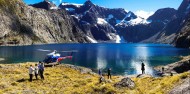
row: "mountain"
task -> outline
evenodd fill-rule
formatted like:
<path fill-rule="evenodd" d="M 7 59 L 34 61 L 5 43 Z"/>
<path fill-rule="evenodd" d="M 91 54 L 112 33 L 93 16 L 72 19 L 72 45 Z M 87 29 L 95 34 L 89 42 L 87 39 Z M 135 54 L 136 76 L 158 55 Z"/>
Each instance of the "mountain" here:
<path fill-rule="evenodd" d="M 164 8 L 162 9 L 158 9 L 153 15 L 148 18 L 148 20 L 157 21 L 161 21 L 166 23 L 170 21 L 171 19 L 172 21 L 172 18 L 177 12 L 178 11 L 173 8 Z"/>
<path fill-rule="evenodd" d="M 115 29 L 114 27 L 117 23 L 116 24 L 116 20 L 123 20 L 128 13 L 123 9 L 119 8 L 120 9 L 110 9 L 102 7 L 99 6 L 94 4 L 89 0 L 82 4 L 77 4 L 63 3 L 59 6 L 62 10 L 63 9 L 67 10 L 70 14 L 80 26 L 84 32 L 86 34 L 91 38 L 101 42 L 102 41 L 112 41 L 117 39 L 118 34 Z M 133 16 L 135 17 L 135 15 L 130 15 Z"/>
<path fill-rule="evenodd" d="M 43 0 L 45 1 L 41 2 L 35 4 L 29 5 L 35 7 L 36 8 L 47 9 L 45 10 L 57 9 L 56 5 L 51 2 L 48 0 Z"/>
<path fill-rule="evenodd" d="M 180 33 L 178 33 L 175 39 L 175 42 L 174 43 L 176 47 L 185 48 L 190 48 L 190 15 L 188 15 L 187 19 L 186 17 L 186 22 L 185 23 L 180 31 Z"/>
<path fill-rule="evenodd" d="M 124 36 L 125 39 L 129 42 L 140 42 L 145 40 L 153 36 L 163 29 L 166 25 L 167 23 L 171 21 L 172 16 L 176 13 L 176 10 L 172 8 L 163 8 L 158 10 L 151 16 L 146 20 L 144 19 L 140 20 L 140 17 L 137 17 L 137 19 L 132 19 L 137 21 L 136 24 L 130 25 L 124 24 L 126 25 L 121 26 L 117 26 L 117 30 L 120 31 L 120 35 Z M 139 21 L 141 23 L 138 23 L 138 19 Z"/>
<path fill-rule="evenodd" d="M 183 1 L 179 7 L 176 13 L 172 18 L 170 22 L 158 33 L 152 37 L 146 40 L 146 41 L 151 42 L 167 43 L 173 43 L 175 40 L 176 35 L 181 32 L 181 30 L 180 32 L 181 28 L 183 28 L 185 20 L 186 20 L 187 14 L 189 14 L 190 10 L 190 0 L 183 0 Z"/>
<path fill-rule="evenodd" d="M 80 25 L 80 26 L 85 33 L 89 35 L 96 40 L 103 41 L 115 40 L 117 35 L 121 36 L 122 37 L 128 42 L 138 42 L 144 39 L 148 38 L 156 32 L 157 34 L 157 30 L 156 29 L 164 27 L 158 22 L 153 22 L 155 24 L 150 24 L 151 22 L 141 17 L 139 17 L 132 12 L 130 11 L 125 11 L 124 9 L 120 8 L 111 9 L 99 6 L 94 4 L 89 0 L 82 4 L 77 4 L 67 3 L 63 3 L 59 5 L 59 8 L 67 10 L 71 16 L 73 16 Z M 142 34 L 142 32 L 147 32 L 145 36 L 145 38 L 141 38 L 136 41 L 134 38 L 137 36 Z M 144 31 L 143 31 L 139 29 L 138 31 L 133 31 L 136 30 L 141 26 Z M 149 27 L 152 27 L 150 30 Z M 148 33 L 152 33 L 153 34 L 148 34 Z M 111 34 L 111 38 L 110 36 Z"/>
<path fill-rule="evenodd" d="M 178 9 L 178 10 L 171 8 L 165 8 L 157 10 L 154 14 L 147 19 L 141 17 L 130 11 L 120 8 L 114 8 L 112 9 L 99 6 L 94 4 L 89 0 L 88 0 L 83 4 L 66 3 L 62 3 L 57 7 L 53 3 L 48 0 L 35 4 L 31 5 L 26 5 L 20 0 L 3 0 L 0 4 L 1 15 L 0 18 L 2 22 L 2 25 L 0 25 L 1 32 L 0 39 L 0 45 L 13 44 L 17 44 L 21 45 L 26 44 L 57 43 L 68 43 L 72 42 L 79 43 L 84 43 L 111 42 L 115 42 L 121 39 L 124 42 L 150 42 L 169 43 L 173 43 L 179 39 L 178 33 L 182 32 L 184 26 L 186 26 L 186 20 L 189 18 L 186 16 L 190 10 L 189 0 L 184 0 Z"/>
<path fill-rule="evenodd" d="M 39 8 L 35 8 L 31 6 L 26 5 L 20 0 L 1 0 L 0 5 L 0 17 L 1 21 L 0 30 L 1 28 L 0 35 L 0 44 L 3 45 L 13 45 L 11 44 L 26 45 L 36 44 L 47 43 L 76 43 L 81 43 L 90 42 L 87 38 L 84 33 L 80 28 L 78 24 L 76 24 L 73 18 L 64 10 L 46 10 Z M 46 2 L 41 2 L 44 3 Z"/>
<path fill-rule="evenodd" d="M 141 42 L 154 36 L 164 29 L 171 20 L 172 22 L 172 20 L 177 13 L 177 10 L 176 10 L 172 8 L 166 8 L 160 9 L 147 19 L 145 19 L 134 14 L 133 12 L 129 11 L 125 11 L 124 9 L 120 8 L 116 8 L 112 9 L 99 6 L 94 4 L 89 0 L 88 0 L 83 4 L 66 3 L 66 2 L 59 5 L 59 8 L 67 10 L 72 17 L 77 20 L 75 20 L 75 21 L 80 24 L 80 28 L 93 39 L 101 41 L 105 41 L 114 40 L 115 36 L 119 35 L 121 37 L 127 42 Z M 113 34 L 112 38 L 109 38 L 110 34 Z M 156 42 L 156 38 L 153 42 Z M 152 42 L 153 41 L 148 41 L 145 42 Z"/>

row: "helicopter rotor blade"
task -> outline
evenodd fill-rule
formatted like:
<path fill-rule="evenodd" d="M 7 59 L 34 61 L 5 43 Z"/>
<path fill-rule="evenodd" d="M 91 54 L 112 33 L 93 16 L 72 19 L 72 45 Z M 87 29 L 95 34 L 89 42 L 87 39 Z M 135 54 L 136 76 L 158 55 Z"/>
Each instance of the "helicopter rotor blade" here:
<path fill-rule="evenodd" d="M 62 52 L 79 52 L 76 50 L 71 50 L 69 51 L 59 51 Z"/>
<path fill-rule="evenodd" d="M 47 52 L 51 52 L 51 50 L 47 50 L 41 49 L 36 49 L 39 51 Z"/>

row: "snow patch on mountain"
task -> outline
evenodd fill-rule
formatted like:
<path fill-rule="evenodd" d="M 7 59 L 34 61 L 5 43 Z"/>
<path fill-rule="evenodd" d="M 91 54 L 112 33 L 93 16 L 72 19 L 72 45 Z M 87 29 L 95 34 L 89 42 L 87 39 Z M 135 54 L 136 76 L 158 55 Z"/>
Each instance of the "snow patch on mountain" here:
<path fill-rule="evenodd" d="M 126 11 L 128 14 L 129 11 L 125 9 L 125 13 Z"/>
<path fill-rule="evenodd" d="M 70 11 L 75 11 L 75 9 L 73 8 L 66 8 L 66 10 L 72 12 Z"/>
<path fill-rule="evenodd" d="M 121 39 L 119 35 L 117 35 L 116 38 L 116 43 L 122 43 L 120 42 L 121 40 Z"/>
<path fill-rule="evenodd" d="M 148 24 L 152 22 L 153 21 L 149 21 L 140 17 L 135 18 L 137 19 L 133 19 L 133 18 L 129 21 L 123 20 L 120 22 L 118 21 L 120 20 L 116 20 L 119 22 L 117 25 L 116 23 L 116 26 L 121 25 L 132 26 L 140 24 Z"/>
<path fill-rule="evenodd" d="M 148 24 L 152 22 L 150 21 L 148 21 L 140 17 L 135 18 L 137 19 L 133 19 L 127 22 L 132 25 L 143 24 Z"/>
<path fill-rule="evenodd" d="M 100 24 L 106 24 L 109 23 L 102 18 L 97 18 L 97 23 Z"/>
<path fill-rule="evenodd" d="M 96 40 L 88 36 L 86 36 L 88 40 L 92 43 L 98 43 Z"/>
<path fill-rule="evenodd" d="M 136 15 L 145 19 L 146 19 L 155 13 L 151 11 L 152 12 L 142 11 L 144 10 L 139 10 L 135 12 Z"/>
<path fill-rule="evenodd" d="M 57 10 L 59 8 L 57 7 L 52 7 L 49 9 L 53 10 Z"/>
<path fill-rule="evenodd" d="M 107 37 L 108 35 L 109 39 L 114 40 L 116 40 L 116 34 L 114 33 L 107 33 Z"/>
<path fill-rule="evenodd" d="M 79 7 L 83 6 L 83 4 L 79 4 L 71 3 L 62 3 L 63 6 L 69 5 L 73 5 L 79 8 Z"/>

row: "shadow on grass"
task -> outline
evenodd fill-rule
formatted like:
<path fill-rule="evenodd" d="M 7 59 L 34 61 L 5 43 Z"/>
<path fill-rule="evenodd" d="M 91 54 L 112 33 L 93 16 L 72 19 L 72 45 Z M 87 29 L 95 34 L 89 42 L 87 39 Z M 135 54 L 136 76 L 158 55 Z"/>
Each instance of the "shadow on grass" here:
<path fill-rule="evenodd" d="M 27 81 L 27 80 L 23 78 L 16 81 L 17 82 L 23 82 Z"/>

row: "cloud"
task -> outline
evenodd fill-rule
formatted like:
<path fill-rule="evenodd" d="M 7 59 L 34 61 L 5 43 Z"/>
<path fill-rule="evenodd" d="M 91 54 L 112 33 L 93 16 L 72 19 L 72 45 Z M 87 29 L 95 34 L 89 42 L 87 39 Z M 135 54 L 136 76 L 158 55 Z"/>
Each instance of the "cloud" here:
<path fill-rule="evenodd" d="M 57 1 L 53 0 L 52 2 L 55 4 L 57 4 Z"/>
<path fill-rule="evenodd" d="M 60 3 L 62 3 L 62 0 L 59 0 Z"/>
<path fill-rule="evenodd" d="M 52 2 L 58 6 L 62 1 L 63 0 L 51 0 Z"/>
<path fill-rule="evenodd" d="M 152 12 L 142 11 L 144 10 L 139 10 L 134 13 L 138 16 L 146 19 L 150 16 L 154 14 L 154 12 L 150 11 Z"/>

